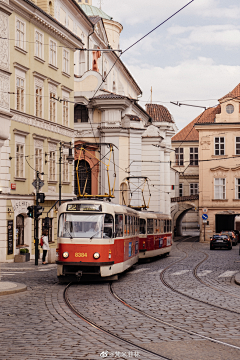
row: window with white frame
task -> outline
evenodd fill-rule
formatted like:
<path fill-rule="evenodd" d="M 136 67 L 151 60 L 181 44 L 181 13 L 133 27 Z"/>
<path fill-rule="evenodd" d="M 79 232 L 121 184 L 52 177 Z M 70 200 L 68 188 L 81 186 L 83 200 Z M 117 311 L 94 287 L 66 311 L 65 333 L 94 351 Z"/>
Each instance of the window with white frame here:
<path fill-rule="evenodd" d="M 25 48 L 25 40 L 24 42 L 25 36 L 25 23 L 19 19 L 16 19 L 16 46 L 24 50 Z"/>
<path fill-rule="evenodd" d="M 198 147 L 190 147 L 190 165 L 193 166 L 198 166 Z"/>
<path fill-rule="evenodd" d="M 15 172 L 16 178 L 23 178 L 24 176 L 24 144 L 17 143 L 16 146 L 16 167 Z"/>
<path fill-rule="evenodd" d="M 182 197 L 183 195 L 183 183 L 179 183 L 179 197 Z"/>
<path fill-rule="evenodd" d="M 64 98 L 62 102 L 63 106 L 63 124 L 64 126 L 68 126 L 69 114 L 69 103 L 67 99 L 65 97 L 65 100 Z"/>
<path fill-rule="evenodd" d="M 240 137 L 236 137 L 236 155 L 240 155 Z"/>
<path fill-rule="evenodd" d="M 35 88 L 35 115 L 38 117 L 42 117 L 43 113 L 43 95 L 43 90 L 41 86 L 36 85 Z"/>
<path fill-rule="evenodd" d="M 43 47 L 44 45 L 43 46 L 44 37 L 42 33 L 36 30 L 35 33 L 35 56 L 36 56 L 41 59 L 43 59 L 44 55 Z"/>
<path fill-rule="evenodd" d="M 223 200 L 226 199 L 226 179 L 224 178 L 215 178 L 214 181 L 214 198 L 217 199 Z"/>
<path fill-rule="evenodd" d="M 190 183 L 190 195 L 194 195 L 198 194 L 198 183 Z"/>
<path fill-rule="evenodd" d="M 69 180 L 68 175 L 69 171 L 68 166 L 67 156 L 68 156 L 67 154 L 63 154 L 62 160 L 63 162 L 63 182 L 68 182 L 68 178 Z"/>
<path fill-rule="evenodd" d="M 175 164 L 176 166 L 180 166 L 184 165 L 184 149 L 182 148 L 175 148 Z"/>
<path fill-rule="evenodd" d="M 49 154 L 49 180 L 51 181 L 55 181 L 56 179 L 56 152 L 54 151 L 50 151 Z"/>
<path fill-rule="evenodd" d="M 50 64 L 56 67 L 57 65 L 57 45 L 55 41 L 51 40 L 50 41 L 50 45 L 49 43 L 50 48 L 50 52 L 49 57 L 50 55 L 49 62 Z"/>
<path fill-rule="evenodd" d="M 69 56 L 69 51 L 65 49 L 63 49 L 63 72 L 67 74 L 69 74 L 69 60 L 70 54 Z"/>
<path fill-rule="evenodd" d="M 235 199 L 240 199 L 240 178 L 236 178 L 235 181 Z"/>
<path fill-rule="evenodd" d="M 22 77 L 17 76 L 16 79 L 16 109 L 23 112 L 24 110 L 24 79 L 20 78 Z"/>
<path fill-rule="evenodd" d="M 215 137 L 215 155 L 225 155 L 225 141 L 224 137 Z"/>
<path fill-rule="evenodd" d="M 36 172 L 42 173 L 43 169 L 43 148 L 35 147 L 35 168 Z"/>
<path fill-rule="evenodd" d="M 52 92 L 50 92 L 50 115 L 49 113 L 50 117 L 50 121 L 56 122 L 56 103 L 55 96 L 56 98 L 56 93 Z"/>

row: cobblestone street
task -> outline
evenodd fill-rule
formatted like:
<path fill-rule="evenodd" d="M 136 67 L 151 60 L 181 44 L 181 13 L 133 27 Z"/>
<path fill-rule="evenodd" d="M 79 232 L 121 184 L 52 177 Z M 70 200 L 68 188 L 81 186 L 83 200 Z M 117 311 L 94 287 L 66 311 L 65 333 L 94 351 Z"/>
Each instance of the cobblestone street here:
<path fill-rule="evenodd" d="M 135 266 L 132 270 L 123 275 L 112 285 L 113 295 L 109 283 L 76 284 L 69 287 L 68 296 L 75 309 L 87 319 L 108 330 L 108 334 L 94 327 L 74 314 L 64 301 L 63 293 L 66 285 L 58 285 L 55 265 L 35 266 L 33 262 L 20 264 L 1 264 L 1 281 L 10 281 L 27 285 L 27 291 L 16 294 L 0 296 L 1 311 L 0 316 L 0 360 L 17 359 L 71 359 L 154 359 L 190 360 L 195 359 L 237 360 L 240 356 L 240 309 L 239 305 L 240 295 L 240 287 L 234 283 L 234 275 L 239 272 L 240 263 L 239 246 L 235 246 L 231 251 L 223 250 L 210 251 L 208 244 L 199 243 L 194 238 L 184 242 L 175 242 L 170 256 Z M 126 302 L 119 302 L 113 293 Z M 142 310 L 141 314 L 132 308 Z M 118 335 L 120 339 L 112 336 L 111 334 Z M 143 351 L 143 348 L 152 352 Z M 130 343 L 123 342 L 127 339 Z"/>

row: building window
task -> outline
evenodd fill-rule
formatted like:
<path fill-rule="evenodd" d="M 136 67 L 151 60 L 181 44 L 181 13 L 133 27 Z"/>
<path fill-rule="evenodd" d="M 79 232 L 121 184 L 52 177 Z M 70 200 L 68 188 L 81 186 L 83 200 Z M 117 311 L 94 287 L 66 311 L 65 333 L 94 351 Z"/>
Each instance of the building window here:
<path fill-rule="evenodd" d="M 51 181 L 55 181 L 56 162 L 56 158 L 55 158 L 56 156 L 55 151 L 50 151 L 49 156 L 49 180 Z"/>
<path fill-rule="evenodd" d="M 65 49 L 63 49 L 63 72 L 67 74 L 69 74 L 69 51 L 68 51 Z"/>
<path fill-rule="evenodd" d="M 19 178 L 23 178 L 24 176 L 24 145 L 20 144 L 16 144 L 16 177 Z"/>
<path fill-rule="evenodd" d="M 42 173 L 42 169 L 43 157 L 43 150 L 40 148 L 35 148 L 35 168 L 36 172 Z"/>
<path fill-rule="evenodd" d="M 37 117 L 42 117 L 42 107 L 43 95 L 42 93 L 43 89 L 41 87 L 37 86 L 35 88 L 36 104 L 35 112 Z"/>
<path fill-rule="evenodd" d="M 181 183 L 179 183 L 179 197 L 182 197 L 183 195 L 183 184 Z"/>
<path fill-rule="evenodd" d="M 62 160 L 63 164 L 63 182 L 68 182 L 68 165 L 67 156 L 69 155 L 63 154 Z"/>
<path fill-rule="evenodd" d="M 17 107 L 16 105 L 17 110 L 22 111 L 23 113 L 24 109 L 24 79 L 17 77 L 16 80 L 16 95 L 17 99 L 16 103 Z"/>
<path fill-rule="evenodd" d="M 43 59 L 43 34 L 37 31 L 35 33 L 35 55 L 39 58 Z"/>
<path fill-rule="evenodd" d="M 175 165 L 178 166 L 183 166 L 184 164 L 184 155 L 183 148 L 175 148 Z"/>
<path fill-rule="evenodd" d="M 55 42 L 52 40 L 50 40 L 50 58 L 49 60 L 51 65 L 55 66 L 56 68 L 57 64 L 57 46 L 56 42 Z"/>
<path fill-rule="evenodd" d="M 240 155 L 240 137 L 236 137 L 236 155 Z"/>
<path fill-rule="evenodd" d="M 56 100 L 54 99 L 56 95 L 55 93 L 51 92 L 50 93 L 50 121 L 56 122 Z"/>
<path fill-rule="evenodd" d="M 20 214 L 16 218 L 16 246 L 19 246 L 24 245 L 24 216 Z"/>
<path fill-rule="evenodd" d="M 217 199 L 223 200 L 226 199 L 226 179 L 224 178 L 218 178 L 214 179 L 214 198 Z"/>
<path fill-rule="evenodd" d="M 16 46 L 22 49 L 26 48 L 25 47 L 24 41 L 25 31 L 25 23 L 18 19 L 16 21 Z"/>
<path fill-rule="evenodd" d="M 198 147 L 191 147 L 190 150 L 190 165 L 197 166 L 198 166 Z"/>
<path fill-rule="evenodd" d="M 224 141 L 224 137 L 215 137 L 215 155 L 224 155 L 225 153 L 224 149 L 225 147 Z"/>
<path fill-rule="evenodd" d="M 235 180 L 235 197 L 236 199 L 240 199 L 240 179 L 238 178 L 236 179 Z"/>
<path fill-rule="evenodd" d="M 88 108 L 86 106 L 82 105 L 77 105 L 74 109 L 74 123 L 84 123 L 88 122 Z"/>
<path fill-rule="evenodd" d="M 190 186 L 190 195 L 194 195 L 198 194 L 198 183 L 191 183 Z"/>
<path fill-rule="evenodd" d="M 92 194 L 91 189 L 91 168 L 88 162 L 84 160 L 80 160 L 78 165 L 78 159 L 75 162 L 75 170 L 78 166 L 78 173 L 79 183 L 81 194 L 83 194 L 85 187 L 85 194 L 91 195 Z M 77 176 L 76 175 L 76 170 L 75 173 L 75 194 L 78 195 L 79 193 Z"/>
<path fill-rule="evenodd" d="M 68 100 L 64 99 L 62 103 L 63 103 L 63 124 L 64 126 L 68 126 L 69 110 Z"/>

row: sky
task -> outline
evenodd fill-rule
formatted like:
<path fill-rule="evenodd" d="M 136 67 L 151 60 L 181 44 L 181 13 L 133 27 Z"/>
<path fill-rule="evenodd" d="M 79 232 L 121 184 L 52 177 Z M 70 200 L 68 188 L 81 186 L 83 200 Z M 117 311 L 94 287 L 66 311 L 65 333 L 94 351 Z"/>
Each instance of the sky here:
<path fill-rule="evenodd" d="M 194 0 L 194 1 L 138 44 L 129 50 L 122 56 L 122 60 L 131 72 L 143 93 L 139 103 L 144 107 L 146 103 L 150 101 L 150 89 L 153 88 L 153 103 L 165 105 L 171 113 L 179 130 L 185 126 L 203 111 L 203 109 L 184 106 L 179 107 L 169 102 L 183 102 L 189 104 L 207 107 L 217 105 L 219 99 L 240 83 L 240 9 L 239 0 Z M 189 0 L 120 0 L 120 6 L 116 6 L 117 0 L 102 0 L 102 10 L 119 22 L 123 25 L 120 41 L 120 49 L 125 49 L 168 18 L 189 2 Z M 93 5 L 99 7 L 100 0 L 93 0 Z"/>

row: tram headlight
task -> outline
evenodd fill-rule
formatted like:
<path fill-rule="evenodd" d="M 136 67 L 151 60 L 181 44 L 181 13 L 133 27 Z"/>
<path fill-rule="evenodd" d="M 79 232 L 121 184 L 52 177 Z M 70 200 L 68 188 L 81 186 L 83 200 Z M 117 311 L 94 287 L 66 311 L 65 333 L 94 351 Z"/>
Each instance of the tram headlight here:
<path fill-rule="evenodd" d="M 69 253 L 67 252 L 65 252 L 62 254 L 63 258 L 67 259 L 69 257 Z"/>
<path fill-rule="evenodd" d="M 100 254 L 97 252 L 93 254 L 94 259 L 99 259 L 100 258 Z"/>

